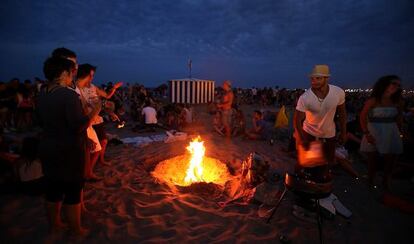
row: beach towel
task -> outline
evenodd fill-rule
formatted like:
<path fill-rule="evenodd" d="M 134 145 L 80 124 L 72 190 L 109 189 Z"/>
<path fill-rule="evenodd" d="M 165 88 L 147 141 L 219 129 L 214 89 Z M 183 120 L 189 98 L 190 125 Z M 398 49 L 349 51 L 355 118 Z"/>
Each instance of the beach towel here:
<path fill-rule="evenodd" d="M 124 138 L 120 140 L 125 144 L 131 144 L 137 147 L 147 145 L 153 142 L 153 140 L 149 137 L 127 137 L 129 138 Z"/>
<path fill-rule="evenodd" d="M 288 118 L 286 114 L 286 111 L 285 106 L 282 106 L 277 115 L 274 127 L 277 128 L 287 127 L 288 125 Z"/>
<path fill-rule="evenodd" d="M 130 137 L 121 139 L 121 141 L 125 144 L 131 144 L 137 147 L 139 147 L 147 145 L 152 143 L 157 142 L 163 141 L 166 137 L 165 135 L 152 135 L 154 136 L 139 137 L 141 136 L 135 137 Z"/>
<path fill-rule="evenodd" d="M 187 138 L 187 134 L 183 132 L 179 132 L 171 130 L 172 131 L 166 131 L 167 136 L 164 140 L 165 143 L 170 143 L 172 142 L 186 140 Z"/>

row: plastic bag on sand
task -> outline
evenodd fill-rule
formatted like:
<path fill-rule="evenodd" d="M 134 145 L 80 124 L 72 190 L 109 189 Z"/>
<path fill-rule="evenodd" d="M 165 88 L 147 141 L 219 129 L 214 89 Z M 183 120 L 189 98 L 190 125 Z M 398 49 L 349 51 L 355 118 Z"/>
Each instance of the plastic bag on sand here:
<path fill-rule="evenodd" d="M 346 151 L 345 147 L 341 146 L 339 148 L 338 146 L 335 150 L 335 156 L 343 159 L 347 159 L 349 155 L 347 149 Z"/>
<path fill-rule="evenodd" d="M 167 136 L 168 137 L 164 139 L 165 144 L 166 143 L 170 143 L 172 142 L 186 140 L 187 138 L 187 134 L 183 132 L 167 131 L 166 132 Z"/>
<path fill-rule="evenodd" d="M 333 214 L 337 213 L 347 218 L 349 218 L 352 216 L 352 212 L 343 205 L 339 200 L 336 195 L 332 194 L 326 198 L 322 199 L 319 200 L 319 205 Z"/>

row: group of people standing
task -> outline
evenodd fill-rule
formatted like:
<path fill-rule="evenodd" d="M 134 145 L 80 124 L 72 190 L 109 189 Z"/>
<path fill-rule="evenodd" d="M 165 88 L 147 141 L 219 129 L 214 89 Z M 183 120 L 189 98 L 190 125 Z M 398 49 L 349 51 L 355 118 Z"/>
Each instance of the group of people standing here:
<path fill-rule="evenodd" d="M 81 225 L 82 197 L 83 187 L 86 180 L 98 180 L 97 176 L 93 174 L 93 167 L 97 161 L 105 165 L 104 155 L 107 142 L 103 119 L 99 114 L 104 107 L 101 98 L 110 98 L 122 83 L 116 83 L 109 94 L 91 83 L 97 68 L 89 64 L 78 65 L 76 54 L 71 50 L 64 48 L 56 48 L 44 64 L 43 71 L 47 81 L 40 91 L 36 103 L 36 114 L 40 125 L 42 129 L 39 148 L 39 153 L 46 185 L 46 207 L 51 231 L 56 232 L 63 226 L 60 216 L 62 205 L 67 217 L 70 229 L 74 234 L 83 235 L 86 231 Z"/>
<path fill-rule="evenodd" d="M 328 65 L 315 65 L 309 76 L 311 87 L 298 97 L 293 118 L 294 136 L 297 148 L 304 149 L 297 151 L 309 150 L 312 143 L 316 142 L 320 144 L 325 163 L 323 167 L 314 168 L 309 170 L 319 178 L 328 177 L 330 167 L 335 161 L 335 152 L 337 147 L 344 144 L 349 136 L 347 132 L 347 112 L 345 100 L 346 95 L 343 89 L 329 83 L 331 73 Z M 363 134 L 361 141 L 360 150 L 367 157 L 368 173 L 368 182 L 370 186 L 375 186 L 375 174 L 379 164 L 384 163 L 383 190 L 389 190 L 394 166 L 398 155 L 403 152 L 403 146 L 402 139 L 404 135 L 402 123 L 403 103 L 401 80 L 398 76 L 388 75 L 378 79 L 373 88 L 371 95 L 366 101 L 358 117 Z M 215 120 L 219 121 L 220 127 L 215 130 L 222 133 L 229 139 L 232 135 L 232 113 L 238 109 L 234 109 L 234 97 L 230 81 L 223 81 L 223 94 L 217 106 L 218 110 Z M 253 115 L 253 128 L 244 132 L 247 137 L 253 139 L 262 139 L 269 133 L 264 125 L 263 116 L 260 111 L 255 111 Z"/>
<path fill-rule="evenodd" d="M 339 87 L 329 84 L 330 73 L 328 65 L 316 65 L 310 74 L 311 88 L 301 95 L 298 100 L 294 118 L 295 136 L 297 147 L 303 147 L 306 151 L 314 140 L 321 143 L 323 155 L 327 163 L 326 167 L 318 167 L 320 172 L 316 172 L 322 177 L 328 175 L 329 165 L 334 162 L 336 143 L 343 144 L 346 140 L 347 136 L 345 98 L 345 92 Z M 361 142 L 360 151 L 367 154 L 368 158 L 368 181 L 371 186 L 374 186 L 375 174 L 379 159 L 383 160 L 385 165 L 384 169 L 383 186 L 384 190 L 389 190 L 394 166 L 398 155 L 402 153 L 402 139 L 403 135 L 402 126 L 402 115 L 403 101 L 402 97 L 401 80 L 398 76 L 392 75 L 381 77 L 375 84 L 371 96 L 366 102 L 360 114 L 360 125 L 364 135 Z M 339 135 L 337 132 L 335 118 L 338 117 L 339 131 Z"/>
<path fill-rule="evenodd" d="M 99 114 L 104 107 L 102 98 L 109 99 L 123 83 L 116 83 L 108 93 L 92 84 L 96 70 L 95 66 L 88 64 L 77 65 L 76 53 L 65 48 L 57 48 L 44 63 L 43 71 L 47 81 L 40 91 L 36 103 L 36 115 L 42 130 L 39 153 L 46 182 L 46 203 L 48 218 L 52 232 L 57 231 L 63 226 L 59 215 L 62 207 L 66 213 L 70 229 L 75 233 L 81 235 L 85 233 L 85 229 L 81 226 L 82 193 L 85 180 L 100 180 L 92 171 L 96 163 L 105 164 L 104 155 L 107 142 L 103 120 Z M 297 147 L 303 147 L 306 151 L 313 141 L 319 141 L 327 164 L 321 171 L 329 170 L 329 164 L 334 162 L 334 157 L 336 144 L 345 142 L 347 133 L 346 122 L 345 93 L 342 89 L 329 83 L 330 71 L 328 65 L 315 65 L 310 75 L 311 87 L 299 97 L 296 106 L 294 120 L 295 136 Z M 384 188 L 389 189 L 393 166 L 396 160 L 396 156 L 402 152 L 401 129 L 402 100 L 401 89 L 401 79 L 396 76 L 385 76 L 380 78 L 374 86 L 371 98 L 366 101 L 360 117 L 360 122 L 364 135 L 361 145 L 361 151 L 368 154 L 369 183 L 374 184 L 375 168 L 377 162 L 376 153 L 380 154 L 385 162 Z M 230 139 L 232 132 L 231 121 L 234 96 L 230 81 L 224 81 L 223 86 L 224 93 L 217 107 L 220 111 L 224 135 Z M 261 121 L 262 116 L 259 112 L 254 115 L 255 122 Z M 155 114 L 153 110 L 144 109 L 142 115 Z M 157 123 L 156 117 L 146 116 L 146 118 L 154 117 L 155 121 L 146 121 L 146 123 Z M 338 122 L 336 127 L 336 117 Z"/>

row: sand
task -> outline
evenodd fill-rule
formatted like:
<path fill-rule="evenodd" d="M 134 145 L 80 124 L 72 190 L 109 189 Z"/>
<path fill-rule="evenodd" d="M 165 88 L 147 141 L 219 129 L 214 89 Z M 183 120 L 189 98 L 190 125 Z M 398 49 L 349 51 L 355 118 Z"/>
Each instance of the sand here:
<path fill-rule="evenodd" d="M 85 189 L 85 202 L 88 212 L 83 215 L 83 225 L 90 229 L 90 234 L 83 238 L 74 239 L 64 232 L 56 238 L 56 242 L 115 243 L 278 243 L 281 236 L 294 243 L 319 243 L 317 224 L 301 220 L 291 214 L 294 201 L 294 194 L 289 192 L 269 224 L 258 215 L 259 204 L 236 201 L 223 206 L 217 203 L 230 199 L 224 194 L 211 188 L 203 191 L 175 189 L 158 182 L 150 174 L 158 162 L 186 153 L 187 140 L 168 144 L 158 142 L 138 148 L 130 145 L 109 145 L 106 157 L 111 166 L 97 166 L 96 174 L 104 177 L 102 181 L 95 183 L 87 183 Z M 340 169 L 336 169 L 334 192 L 345 206 L 353 212 L 353 216 L 349 219 L 338 216 L 323 221 L 323 233 L 325 243 L 408 243 L 413 241 L 414 226 L 412 222 L 413 216 L 396 209 L 387 207 L 380 203 L 378 192 L 369 190 L 363 179 L 355 180 Z M 226 163 L 237 172 L 243 159 L 251 152 L 259 152 L 270 164 L 272 169 L 276 169 L 281 172 L 292 170 L 296 160 L 284 151 L 287 142 L 278 142 L 273 145 L 262 141 L 247 141 L 237 137 L 229 141 L 213 133 L 206 121 L 212 121 L 203 107 L 197 109 L 200 123 L 189 130 L 199 133 L 206 144 L 206 155 Z M 12 194 L 0 196 L 0 242 L 38 243 L 47 240 L 47 222 L 42 197 L 34 197 Z M 413 184 L 407 181 L 395 180 L 399 192 L 413 198 Z M 130 131 L 130 125 L 118 130 L 111 127 L 110 133 L 116 133 L 122 137 L 139 135 Z M 366 173 L 365 165 L 356 165 L 360 173 Z M 247 117 L 247 124 L 252 121 Z M 249 106 L 246 111 L 253 109 Z"/>

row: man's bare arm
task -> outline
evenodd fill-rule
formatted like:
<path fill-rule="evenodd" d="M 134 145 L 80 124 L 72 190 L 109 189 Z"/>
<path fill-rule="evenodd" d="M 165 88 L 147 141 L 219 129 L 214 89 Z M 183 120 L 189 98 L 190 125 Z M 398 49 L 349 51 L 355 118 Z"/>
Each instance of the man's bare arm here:
<path fill-rule="evenodd" d="M 298 140 L 298 143 L 302 144 L 305 142 L 306 144 L 306 141 L 303 135 L 303 129 L 302 124 L 305 119 L 306 115 L 305 113 L 295 109 L 293 125 L 296 133 L 296 140 Z"/>
<path fill-rule="evenodd" d="M 101 97 L 105 98 L 106 99 L 110 99 L 114 94 L 118 87 L 122 86 L 122 82 L 119 82 L 115 84 L 109 93 L 108 93 L 100 88 L 98 87 L 96 87 L 97 91 L 97 94 Z"/>

